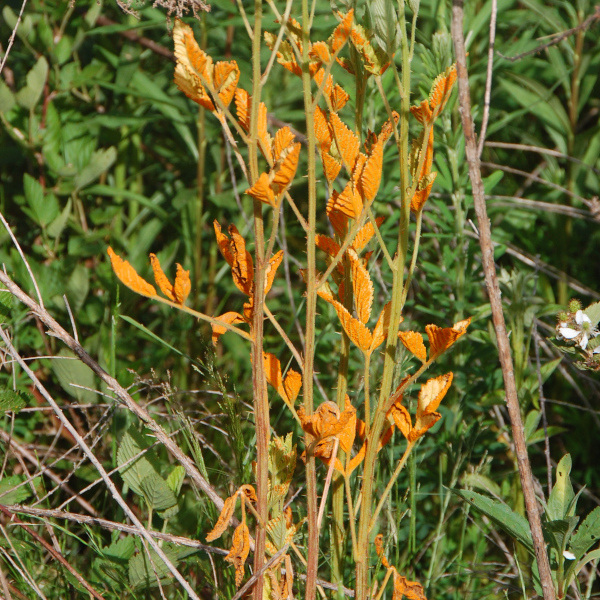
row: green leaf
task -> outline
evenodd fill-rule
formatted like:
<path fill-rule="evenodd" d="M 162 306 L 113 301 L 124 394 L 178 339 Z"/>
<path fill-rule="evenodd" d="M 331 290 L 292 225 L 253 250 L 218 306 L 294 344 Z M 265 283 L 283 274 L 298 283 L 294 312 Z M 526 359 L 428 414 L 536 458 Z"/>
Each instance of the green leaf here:
<path fill-rule="evenodd" d="M 35 65 L 28 73 L 26 77 L 26 86 L 19 91 L 16 96 L 17 102 L 26 109 L 31 110 L 35 107 L 41 97 L 48 73 L 48 63 L 45 57 L 41 56 Z"/>
<path fill-rule="evenodd" d="M 114 561 L 119 562 L 128 561 L 133 555 L 135 551 L 135 536 L 127 536 L 127 537 L 114 540 L 109 546 L 102 549 L 102 552 L 104 556 Z"/>
<path fill-rule="evenodd" d="M 32 215 L 35 220 L 40 226 L 45 227 L 58 215 L 59 211 L 58 201 L 54 195 L 50 193 L 45 195 L 42 185 L 35 179 L 29 175 L 25 173 L 23 181 L 25 196 L 27 203 L 31 209 Z"/>
<path fill-rule="evenodd" d="M 65 228 L 72 210 L 72 202 L 71 198 L 69 198 L 65 207 L 62 211 L 48 226 L 46 231 L 49 236 L 54 239 L 58 239 L 61 235 Z"/>
<path fill-rule="evenodd" d="M 19 412 L 27 403 L 19 391 L 15 391 L 6 387 L 5 389 L 0 389 L 0 414 L 3 414 L 9 411 Z"/>
<path fill-rule="evenodd" d="M 586 553 L 588 549 L 600 540 L 600 507 L 596 507 L 586 518 L 571 539 L 571 551 L 574 553 L 578 560 Z"/>
<path fill-rule="evenodd" d="M 8 505 L 13 504 L 18 504 L 24 501 L 30 497 L 32 492 L 29 484 L 14 489 L 26 479 L 20 475 L 11 475 L 0 480 L 0 504 Z"/>
<path fill-rule="evenodd" d="M 501 491 L 500 486 L 490 479 L 490 478 L 480 474 L 474 473 L 467 473 L 463 476 L 462 480 L 464 484 L 470 487 L 482 489 L 497 497 L 501 497 Z"/>
<path fill-rule="evenodd" d="M 12 312 L 13 298 L 12 294 L 8 290 L 0 289 L 0 324 L 6 323 L 10 320 Z"/>
<path fill-rule="evenodd" d="M 177 505 L 177 500 L 173 492 L 169 487 L 164 479 L 156 472 L 152 472 L 148 476 L 144 477 L 140 483 L 140 488 L 146 502 L 153 510 L 162 511 Z"/>
<path fill-rule="evenodd" d="M 451 491 L 459 496 L 485 515 L 499 527 L 505 531 L 512 537 L 518 541 L 533 555 L 535 555 L 529 525 L 527 519 L 521 515 L 515 512 L 503 502 L 492 500 L 480 494 L 471 491 L 452 489 Z"/>
<path fill-rule="evenodd" d="M 158 586 L 158 579 L 163 583 L 171 579 L 171 574 L 167 566 L 164 562 L 156 553 L 153 549 L 148 548 L 148 552 L 143 549 L 130 559 L 129 564 L 129 581 L 131 586 L 135 589 L 141 589 Z M 165 544 L 162 549 L 167 558 L 176 566 L 177 562 L 181 559 L 192 554 L 198 550 L 190 548 L 178 548 L 170 544 Z"/>
<path fill-rule="evenodd" d="M 149 450 L 130 463 L 120 471 L 121 476 L 126 484 L 137 494 L 143 497 L 142 481 L 153 474 L 159 474 L 160 470 L 160 465 L 155 453 L 153 450 Z M 153 440 L 138 432 L 133 424 L 123 437 L 119 446 L 117 453 L 117 465 L 120 467 L 135 457 L 141 454 L 141 452 L 150 446 Z"/>
<path fill-rule="evenodd" d="M 88 388 L 95 389 L 95 380 L 93 371 L 79 360 L 70 350 L 64 349 L 59 352 L 58 358 L 52 360 L 52 368 L 62 388 L 71 396 L 83 403 L 93 403 L 97 401 L 97 394 L 90 390 L 76 387 L 70 384 L 74 384 Z"/>
<path fill-rule="evenodd" d="M 185 470 L 183 466 L 179 465 L 172 470 L 166 480 L 166 482 L 169 487 L 176 496 L 178 496 L 180 492 L 185 476 Z"/>
<path fill-rule="evenodd" d="M 591 321 L 593 326 L 596 327 L 600 321 L 600 302 L 596 302 L 586 308 L 583 312 L 589 317 Z"/>
<path fill-rule="evenodd" d="M 529 438 L 533 435 L 537 428 L 541 419 L 541 412 L 536 410 L 531 410 L 527 415 L 525 421 L 524 428 L 524 432 L 526 440 L 529 441 Z"/>
<path fill-rule="evenodd" d="M 116 160 L 117 156 L 117 149 L 112 145 L 110 148 L 98 150 L 93 153 L 89 164 L 82 169 L 75 177 L 74 182 L 75 189 L 78 190 L 83 188 L 99 178 L 101 174 L 111 167 Z"/>
<path fill-rule="evenodd" d="M 562 555 L 567 546 L 572 533 L 579 522 L 579 517 L 566 517 L 568 518 L 551 521 L 544 523 L 544 531 L 548 540 L 555 549 L 559 555 Z"/>
<path fill-rule="evenodd" d="M 14 95 L 8 86 L 4 82 L 3 80 L 0 80 L 0 113 L 7 113 L 14 107 L 15 103 L 15 99 Z"/>
<path fill-rule="evenodd" d="M 66 285 L 66 294 L 73 312 L 75 315 L 79 312 L 83 305 L 89 292 L 89 269 L 80 264 L 77 264 L 74 269 Z"/>
<path fill-rule="evenodd" d="M 570 454 L 566 454 L 559 463 L 556 469 L 556 481 L 547 503 L 546 515 L 549 521 L 561 520 L 567 516 L 570 504 L 574 497 L 574 492 L 569 476 L 572 465 Z"/>
<path fill-rule="evenodd" d="M 537 443 L 544 441 L 547 433 L 548 437 L 549 437 L 568 431 L 568 428 L 563 427 L 559 426 L 548 426 L 545 433 L 543 428 L 540 428 L 537 430 L 527 438 L 527 444 L 529 445 Z"/>

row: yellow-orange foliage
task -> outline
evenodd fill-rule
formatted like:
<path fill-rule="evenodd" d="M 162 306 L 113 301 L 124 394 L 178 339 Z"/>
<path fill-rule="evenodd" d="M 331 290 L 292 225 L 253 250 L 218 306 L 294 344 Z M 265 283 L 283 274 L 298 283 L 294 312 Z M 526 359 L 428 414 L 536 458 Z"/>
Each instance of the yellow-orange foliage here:
<path fill-rule="evenodd" d="M 124 260 L 119 256 L 109 247 L 107 251 L 110 258 L 113 270 L 121 282 L 135 292 L 147 297 L 157 297 L 156 289 L 137 274 L 135 270 L 128 261 Z"/>

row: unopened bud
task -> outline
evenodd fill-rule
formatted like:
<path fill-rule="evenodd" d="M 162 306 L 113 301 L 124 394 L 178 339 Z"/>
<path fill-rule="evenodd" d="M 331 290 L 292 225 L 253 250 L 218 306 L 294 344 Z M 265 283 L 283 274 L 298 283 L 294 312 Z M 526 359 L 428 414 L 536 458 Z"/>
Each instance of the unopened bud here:
<path fill-rule="evenodd" d="M 577 299 L 571 299 L 569 302 L 568 306 L 569 312 L 574 313 L 582 309 L 582 305 L 580 301 Z"/>
<path fill-rule="evenodd" d="M 420 4 L 420 0 L 408 0 L 408 3 L 410 8 L 415 14 L 418 13 L 419 8 Z"/>

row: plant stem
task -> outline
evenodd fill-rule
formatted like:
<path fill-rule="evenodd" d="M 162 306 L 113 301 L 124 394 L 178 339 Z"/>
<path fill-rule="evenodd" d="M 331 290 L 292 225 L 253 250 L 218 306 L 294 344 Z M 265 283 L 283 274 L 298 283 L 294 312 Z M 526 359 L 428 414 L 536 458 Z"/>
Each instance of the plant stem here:
<path fill-rule="evenodd" d="M 471 110 L 470 95 L 463 31 L 463 0 L 453 0 L 452 34 L 457 60 L 457 74 L 462 123 L 465 137 L 465 147 L 480 235 L 480 241 L 485 279 L 491 306 L 506 394 L 506 400 L 511 424 L 521 481 L 540 577 L 544 600 L 555 600 L 555 591 L 541 526 L 541 522 L 526 445 L 510 350 L 495 266 L 489 219 L 487 213 Z"/>
<path fill-rule="evenodd" d="M 315 244 L 316 224 L 316 164 L 314 130 L 314 108 L 311 91 L 311 81 L 309 66 L 310 20 L 308 0 L 302 0 L 302 79 L 304 104 L 306 116 L 306 129 L 308 149 L 308 201 L 307 266 L 306 318 L 305 339 L 306 346 L 303 379 L 303 396 L 306 415 L 313 414 L 313 379 L 315 347 L 316 299 L 316 248 Z M 305 600 L 314 600 L 316 593 L 319 547 L 317 520 L 317 498 L 315 460 L 313 456 L 308 456 L 306 466 L 308 532 L 307 575 L 305 594 Z M 310 446 L 310 440 L 306 438 L 306 446 Z"/>
<path fill-rule="evenodd" d="M 254 199 L 255 263 L 254 301 L 252 324 L 252 368 L 254 407 L 256 431 L 257 455 L 256 480 L 257 484 L 257 511 L 264 523 L 268 523 L 268 445 L 270 430 L 269 408 L 263 357 L 263 323 L 265 266 L 264 227 L 261 202 Z M 260 62 L 262 11 L 262 0 L 255 0 L 254 28 L 252 42 L 252 57 L 253 87 L 250 126 L 250 134 L 248 142 L 250 181 L 251 186 L 258 178 L 258 118 L 261 88 L 261 67 Z M 264 566 L 266 533 L 265 528 L 257 527 L 255 538 L 254 572 L 258 572 Z M 253 589 L 253 600 L 263 600 L 263 575 L 259 576 Z"/>

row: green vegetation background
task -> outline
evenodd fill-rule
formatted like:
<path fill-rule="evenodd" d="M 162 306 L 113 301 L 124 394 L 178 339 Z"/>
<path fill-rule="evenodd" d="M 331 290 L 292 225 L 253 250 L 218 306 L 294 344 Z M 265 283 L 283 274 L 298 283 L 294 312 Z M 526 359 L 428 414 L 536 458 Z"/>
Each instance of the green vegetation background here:
<path fill-rule="evenodd" d="M 192 272 L 191 306 L 211 315 L 240 309 L 242 301 L 217 250 L 211 222 L 235 223 L 248 238 L 251 204 L 216 119 L 185 98 L 173 85 L 173 60 L 123 35 L 128 31 L 172 50 L 164 10 L 142 7 L 139 20 L 123 14 L 113 2 L 30 0 L 0 83 L 0 208 L 29 259 L 47 308 L 65 326 L 70 323 L 63 296 L 68 297 L 81 343 L 173 432 L 189 453 L 183 414 L 195 429 L 208 478 L 224 497 L 234 485 L 250 482 L 254 446 L 248 349 L 242 340 L 226 334 L 213 355 L 209 328 L 181 313 L 153 304 L 118 285 L 105 255 L 108 244 L 149 279 L 148 252 L 157 253 L 165 270 L 173 272 L 177 261 Z M 590 1 L 499 0 L 488 140 L 551 149 L 552 153 L 487 145 L 482 156 L 488 202 L 531 457 L 542 487 L 547 483 L 532 330 L 540 333 L 552 459 L 571 453 L 575 486 L 588 486 L 579 504 L 588 512 L 600 502 L 600 473 L 597 466 L 600 400 L 597 376 L 574 370 L 544 339 L 552 335 L 557 308 L 575 295 L 587 306 L 600 292 L 599 176 L 600 55 L 598 26 L 571 36 L 545 51 L 512 62 L 501 57 L 528 51 L 549 36 L 576 26 L 594 10 Z M 468 487 L 494 494 L 522 513 L 522 502 L 503 404 L 502 382 L 480 265 L 478 243 L 469 219 L 474 218 L 458 110 L 454 96 L 436 132 L 436 182 L 425 214 L 420 260 L 405 312 L 405 324 L 423 330 L 426 323 L 448 325 L 470 314 L 475 320 L 467 338 L 435 369 L 455 371 L 454 387 L 441 408 L 444 417 L 436 435 L 427 437 L 399 484 L 381 526 L 396 566 L 425 585 L 430 598 L 520 598 L 521 581 L 498 542 L 522 560 L 522 551 L 445 488 Z M 153 578 L 131 566 L 138 542 L 98 528 L 64 522 L 56 533 L 64 554 L 107 598 L 158 597 Z M 133 421 L 86 368 L 73 361 L 38 358 L 29 363 L 63 406 L 73 401 L 92 406 L 69 414 L 83 433 L 95 426 L 95 451 L 110 470 L 117 465 L 117 449 Z M 20 390 L 26 408 L 3 417 L 2 429 L 49 465 L 71 445 L 43 405 L 20 369 L 9 366 L 0 373 L 2 387 Z M 419 14 L 413 99 L 424 98 L 436 74 L 451 63 L 450 2 L 422 0 Z M 234 1 L 217 0 L 200 20 L 187 19 L 214 60 L 235 58 L 241 68 L 240 86 L 250 89 L 250 44 Z M 303 286 L 297 270 L 303 265 L 305 239 L 290 210 L 285 209 L 286 258 L 269 299 L 269 307 L 299 346 L 295 317 L 302 317 Z M 214 509 L 185 482 L 178 500 L 179 513 L 167 520 L 149 510 L 132 488 L 127 498 L 154 528 L 202 540 L 214 521 Z M 491 1 L 468 0 L 465 22 L 476 123 L 482 120 Z M 11 528 L 11 538 L 48 598 L 68 598 L 78 584 L 22 532 Z M 300 80 L 276 64 L 262 94 L 271 114 L 301 132 L 305 129 Z M 20 305 L 3 306 L 1 313 L 21 354 L 32 357 L 67 354 Z M 333 394 L 337 364 L 336 319 L 321 305 L 316 363 L 325 395 Z M 233 595 L 233 573 L 216 557 L 220 591 L 213 591 L 212 565 L 204 553 L 176 557 L 198 589 L 227 598 Z M 382 230 L 391 250 L 398 220 L 396 159 L 390 151 L 374 210 L 387 218 Z M 26 292 L 34 294 L 29 276 L 4 227 L 0 231 L 0 262 Z M 97 479 L 92 467 L 69 455 L 51 467 L 77 491 Z M 124 517 L 100 484 L 84 495 L 104 518 L 123 523 Z M 374 85 L 367 89 L 364 124 L 375 131 L 387 117 Z M 326 38 L 336 24 L 329 2 L 318 1 L 312 40 Z M 280 435 L 297 430 L 281 402 L 272 396 L 272 427 Z M 0 491 L 6 491 L 24 469 L 3 444 L 4 464 Z M 4 49 L 20 8 L 20 1 L 3 2 L 0 33 Z M 399 436 L 383 454 L 380 477 L 383 482 L 402 449 Z M 264 348 L 287 361 L 286 348 L 269 325 Z M 4 562 L 20 597 L 32 597 L 32 589 Z M 374 272 L 379 298 L 385 301 L 390 275 L 383 270 Z M 351 397 L 360 395 L 361 367 L 351 362 Z M 165 477 L 174 470 L 165 454 L 156 449 L 157 470 Z M 31 489 L 22 488 L 0 502 L 34 501 Z M 305 207 L 305 185 L 299 176 L 291 192 L 301 208 Z M 55 508 L 70 496 L 62 489 L 38 505 Z M 42 497 L 55 486 L 49 479 L 35 478 L 35 493 Z M 352 79 L 339 68 L 333 73 L 352 95 Z M 184 597 L 174 584 L 165 586 L 169 598 Z M 267 9 L 264 28 L 278 28 Z M 322 232 L 327 229 L 322 188 Z M 323 574 L 327 574 L 328 554 L 324 543 Z M 70 386 L 74 382 L 105 394 Z M 72 501 L 66 508 L 75 512 L 81 508 Z M 301 498 L 293 508 L 302 517 Z"/>

